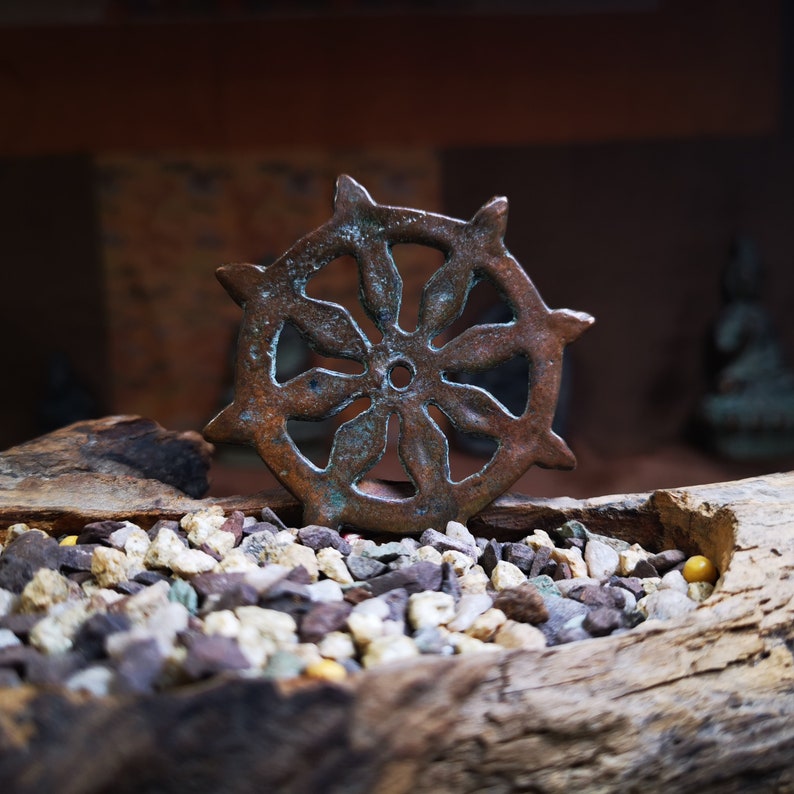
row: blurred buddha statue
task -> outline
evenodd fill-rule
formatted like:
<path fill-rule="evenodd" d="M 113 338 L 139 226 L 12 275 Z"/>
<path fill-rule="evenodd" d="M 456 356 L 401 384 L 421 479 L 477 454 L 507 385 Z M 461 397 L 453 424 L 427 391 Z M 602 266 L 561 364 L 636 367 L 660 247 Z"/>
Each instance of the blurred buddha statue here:
<path fill-rule="evenodd" d="M 746 460 L 794 456 L 794 373 L 787 367 L 771 317 L 761 301 L 762 265 L 755 246 L 749 238 L 739 238 L 723 275 L 723 307 L 717 318 L 711 342 L 713 362 L 711 391 L 700 405 L 700 422 L 713 449 L 731 458 Z"/>

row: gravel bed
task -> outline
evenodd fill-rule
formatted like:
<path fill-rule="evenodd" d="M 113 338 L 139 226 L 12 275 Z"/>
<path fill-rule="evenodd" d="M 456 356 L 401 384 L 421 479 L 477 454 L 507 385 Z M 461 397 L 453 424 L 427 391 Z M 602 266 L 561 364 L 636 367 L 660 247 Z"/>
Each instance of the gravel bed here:
<path fill-rule="evenodd" d="M 474 537 L 464 525 L 451 521 L 443 532 L 428 528 L 420 537 L 379 542 L 319 526 L 288 528 L 267 507 L 259 516 L 225 515 L 214 507 L 144 529 L 130 522 L 103 521 L 86 525 L 80 534 L 56 539 L 23 523 L 9 527 L 0 557 L 0 687 L 53 683 L 98 695 L 153 692 L 218 676 L 264 677 L 274 679 L 313 678 L 337 682 L 365 668 L 420 656 L 499 652 L 503 649 L 535 649 L 627 631 L 647 619 L 669 619 L 689 612 L 712 593 L 708 582 L 689 583 L 682 573 L 686 555 L 677 549 L 654 554 L 638 546 L 589 532 L 579 521 L 569 521 L 551 533 L 536 530 L 516 543 Z"/>

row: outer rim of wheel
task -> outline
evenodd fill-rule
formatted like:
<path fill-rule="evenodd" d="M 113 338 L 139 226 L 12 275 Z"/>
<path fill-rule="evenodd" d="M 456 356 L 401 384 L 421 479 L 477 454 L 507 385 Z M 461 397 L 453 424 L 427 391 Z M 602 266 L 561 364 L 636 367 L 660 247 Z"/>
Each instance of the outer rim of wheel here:
<path fill-rule="evenodd" d="M 406 533 L 469 518 L 507 489 L 533 464 L 554 468 L 572 468 L 576 461 L 567 446 L 551 429 L 559 389 L 563 348 L 593 322 L 587 314 L 547 308 L 528 276 L 503 245 L 508 202 L 496 198 L 482 207 L 469 222 L 427 212 L 376 204 L 361 186 L 344 175 L 338 179 L 332 219 L 300 240 L 270 266 L 232 265 L 218 269 L 219 280 L 244 310 L 237 356 L 234 401 L 204 429 L 209 440 L 251 443 L 280 482 L 304 503 L 304 522 Z M 530 363 L 529 399 L 522 416 L 498 416 L 476 386 L 460 387 L 442 377 L 454 359 L 467 358 L 467 338 L 494 352 L 525 355 Z M 496 453 L 483 468 L 458 482 L 450 480 L 446 438 L 425 425 L 425 449 L 413 423 L 432 422 L 426 406 L 447 400 L 445 414 L 456 394 L 482 412 L 454 409 L 463 422 L 487 428 L 486 414 L 499 430 Z M 345 357 L 363 361 L 365 368 L 360 376 L 342 376 L 317 367 L 281 385 L 274 376 L 278 336 L 285 322 L 305 323 L 309 313 L 323 326 L 305 331 L 326 336 L 317 343 L 335 345 L 334 333 L 346 339 Z M 446 262 L 426 283 L 416 331 L 406 333 L 397 323 L 393 276 L 384 260 L 379 261 L 381 281 L 370 273 L 377 258 L 397 243 L 416 243 L 442 249 Z M 336 310 L 305 295 L 306 282 L 321 268 L 343 254 L 356 257 L 362 276 L 362 303 L 383 334 L 381 343 L 372 344 L 361 331 L 359 340 Z M 345 393 L 332 415 L 358 396 L 370 396 L 371 409 L 338 427 L 328 466 L 321 470 L 302 455 L 287 432 L 287 420 L 299 417 L 305 403 L 324 399 L 320 382 L 333 393 Z M 360 451 L 372 458 L 378 451 L 361 445 L 381 430 L 392 412 L 401 416 L 400 458 L 417 493 L 397 499 L 392 489 L 358 485 L 374 462 L 356 460 Z M 432 341 L 461 313 L 476 272 L 493 280 L 515 313 L 514 322 L 461 334 L 437 348 Z M 389 371 L 398 363 L 413 370 L 409 385 L 399 389 L 389 382 Z"/>

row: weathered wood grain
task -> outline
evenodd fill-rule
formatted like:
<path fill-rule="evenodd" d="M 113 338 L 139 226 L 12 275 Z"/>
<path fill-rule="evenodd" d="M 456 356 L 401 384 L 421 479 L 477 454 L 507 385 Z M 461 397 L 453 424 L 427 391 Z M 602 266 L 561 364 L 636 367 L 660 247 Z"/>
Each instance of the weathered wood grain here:
<path fill-rule="evenodd" d="M 255 790 L 353 792 L 608 792 L 655 791 L 700 792 L 794 792 L 794 472 L 729 483 L 589 501 L 509 499 L 483 520 L 501 528 L 503 535 L 523 534 L 534 521 L 557 521 L 572 516 L 629 538 L 636 519 L 661 547 L 682 541 L 714 558 L 723 574 L 713 596 L 687 617 L 665 622 L 650 620 L 627 633 L 544 649 L 448 658 L 426 658 L 367 671 L 341 685 L 311 684 L 280 687 L 256 680 L 218 682 L 149 697 L 97 699 L 35 688 L 0 691 L 0 784 L 14 792 L 250 791 Z"/>

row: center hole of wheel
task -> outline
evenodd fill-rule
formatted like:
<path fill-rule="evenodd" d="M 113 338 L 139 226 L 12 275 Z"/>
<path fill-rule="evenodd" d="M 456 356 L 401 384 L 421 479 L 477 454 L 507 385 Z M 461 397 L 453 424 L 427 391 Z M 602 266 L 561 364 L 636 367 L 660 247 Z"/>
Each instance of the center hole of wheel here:
<path fill-rule="evenodd" d="M 388 380 L 391 386 L 398 390 L 405 390 L 410 384 L 414 377 L 414 373 L 407 361 L 397 361 L 391 365 L 388 371 Z"/>

